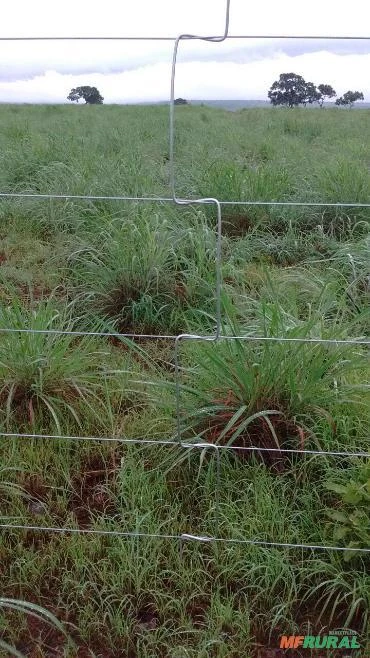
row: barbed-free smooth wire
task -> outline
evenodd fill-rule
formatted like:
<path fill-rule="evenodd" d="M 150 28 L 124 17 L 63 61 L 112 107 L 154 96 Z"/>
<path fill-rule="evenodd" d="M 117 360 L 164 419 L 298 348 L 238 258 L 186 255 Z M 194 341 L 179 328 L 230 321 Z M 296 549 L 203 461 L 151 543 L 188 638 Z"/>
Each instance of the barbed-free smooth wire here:
<path fill-rule="evenodd" d="M 182 339 L 212 342 L 215 340 L 215 334 L 210 335 L 184 334 L 177 335 L 120 333 L 112 332 L 93 332 L 73 330 L 43 329 L 31 329 L 7 327 L 0 327 L 0 333 L 40 334 L 55 335 L 103 337 L 109 337 L 134 340 L 145 340 L 149 339 L 158 340 L 175 340 Z M 246 335 L 228 335 L 218 334 L 216 340 L 239 340 L 255 342 L 270 342 L 289 343 L 312 344 L 335 345 L 370 345 L 370 338 L 349 339 L 325 338 L 308 338 Z"/>
<path fill-rule="evenodd" d="M 183 541 L 188 540 L 192 541 L 229 544 L 237 544 L 250 545 L 291 549 L 324 550 L 339 552 L 352 552 L 364 554 L 370 553 L 370 548 L 358 548 L 323 545 L 291 543 L 277 542 L 273 542 L 261 540 L 230 538 L 224 538 L 212 536 L 207 536 L 195 535 L 184 533 L 180 535 L 172 534 L 148 533 L 142 533 L 135 531 L 102 530 L 94 529 L 84 529 L 69 527 L 37 526 L 33 525 L 21 524 L 7 525 L 0 522 L 0 528 L 19 530 L 48 532 L 61 534 L 65 533 L 85 535 L 95 535 L 116 537 L 129 538 L 157 539 Z"/>
<path fill-rule="evenodd" d="M 330 456 L 348 458 L 370 458 L 370 453 L 363 451 L 334 451 L 307 449 L 266 448 L 255 446 L 246 446 L 220 445 L 207 442 L 192 442 L 182 441 L 180 446 L 186 449 L 215 449 L 221 452 L 224 451 L 260 452 L 290 454 L 305 454 L 313 456 Z M 86 436 L 42 434 L 32 433 L 0 432 L 0 439 L 12 438 L 35 439 L 58 441 L 60 440 L 83 441 L 110 443 L 117 443 L 125 445 L 149 445 L 178 447 L 179 443 L 177 439 L 152 439 L 134 438 L 95 436 Z"/>
<path fill-rule="evenodd" d="M 0 41 L 83 41 L 176 41 L 179 37 L 177 36 L 162 36 L 154 35 L 142 36 L 138 35 L 128 36 L 121 36 L 0 36 Z M 269 39 L 318 40 L 361 40 L 370 40 L 370 36 L 358 35 L 300 35 L 278 34 L 243 34 L 239 35 L 231 34 L 227 34 L 226 39 Z M 196 40 L 201 38 L 207 40 L 220 40 L 223 35 L 215 35 L 207 37 L 200 37 L 196 35 L 188 35 L 182 35 L 182 39 Z"/>
<path fill-rule="evenodd" d="M 8 193 L 0 192 L 0 198 L 18 198 L 41 199 L 80 200 L 85 200 L 124 201 L 158 203 L 174 203 L 174 197 L 148 197 L 132 196 L 114 195 L 110 196 L 100 195 L 84 195 L 62 194 L 17 193 Z M 327 202 L 291 201 L 255 201 L 241 200 L 237 201 L 227 200 L 217 200 L 221 206 L 239 205 L 246 206 L 280 206 L 333 208 L 331 207 L 344 208 L 370 208 L 370 203 Z M 183 204 L 190 205 L 209 205 L 215 203 L 215 199 L 209 198 L 201 199 L 199 198 L 191 199 L 179 199 Z"/>

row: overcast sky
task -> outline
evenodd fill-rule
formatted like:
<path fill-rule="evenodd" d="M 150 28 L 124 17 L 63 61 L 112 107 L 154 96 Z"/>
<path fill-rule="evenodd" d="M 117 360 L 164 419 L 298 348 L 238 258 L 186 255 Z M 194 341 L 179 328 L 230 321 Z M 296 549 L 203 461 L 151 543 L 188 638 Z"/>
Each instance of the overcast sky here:
<path fill-rule="evenodd" d="M 0 41 L 0 102 L 65 102 L 71 88 L 83 84 L 97 86 L 107 103 L 168 100 L 170 91 L 170 74 L 173 43 L 169 41 L 82 41 L 78 42 L 26 41 Z M 348 41 L 269 39 L 232 39 L 220 44 L 191 41 L 180 43 L 175 95 L 191 99 L 266 99 L 268 89 L 281 72 L 295 72 L 316 83 L 330 83 L 340 95 L 349 89 L 363 91 L 366 100 L 370 101 L 370 41 Z M 224 26 L 226 0 L 1 0 L 0 37 L 47 36 L 175 36 L 182 33 L 203 35 L 222 34 Z M 253 0 L 231 0 L 229 35 L 281 35 L 370 36 L 370 0 Z"/>

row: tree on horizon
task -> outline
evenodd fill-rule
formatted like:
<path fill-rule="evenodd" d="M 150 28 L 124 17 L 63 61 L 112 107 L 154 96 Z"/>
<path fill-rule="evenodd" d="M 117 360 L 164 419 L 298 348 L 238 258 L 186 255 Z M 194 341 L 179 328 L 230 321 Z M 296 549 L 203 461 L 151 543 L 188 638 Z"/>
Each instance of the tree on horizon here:
<path fill-rule="evenodd" d="M 306 94 L 306 83 L 303 77 L 292 72 L 290 73 L 284 73 L 280 74 L 279 79 L 273 83 L 268 93 L 268 97 L 274 106 L 285 105 L 291 108 L 299 105 L 304 102 Z"/>
<path fill-rule="evenodd" d="M 318 87 L 320 94 L 319 104 L 322 109 L 325 100 L 333 98 L 337 95 L 336 92 L 331 85 L 326 84 L 322 84 L 318 85 Z"/>
<path fill-rule="evenodd" d="M 100 93 L 96 87 L 86 86 L 80 86 L 72 89 L 67 98 L 67 100 L 79 102 L 80 98 L 84 100 L 86 104 L 102 104 L 104 100 Z"/>
<path fill-rule="evenodd" d="M 308 82 L 300 75 L 292 72 L 290 73 L 284 73 L 280 74 L 279 79 L 274 82 L 268 92 L 268 97 L 274 106 L 283 105 L 287 106 L 291 108 L 301 105 L 308 106 L 317 103 L 322 107 L 324 103 L 325 99 L 335 97 L 336 93 L 332 86 L 328 84 L 321 84 L 317 86 L 312 82 Z M 349 92 L 358 94 L 360 92 Z M 356 97 L 356 100 L 360 99 Z"/>
<path fill-rule="evenodd" d="M 349 90 L 342 96 L 335 101 L 336 105 L 341 106 L 348 106 L 352 108 L 355 102 L 359 100 L 364 100 L 364 96 L 362 92 L 357 91 L 353 91 L 355 92 Z"/>

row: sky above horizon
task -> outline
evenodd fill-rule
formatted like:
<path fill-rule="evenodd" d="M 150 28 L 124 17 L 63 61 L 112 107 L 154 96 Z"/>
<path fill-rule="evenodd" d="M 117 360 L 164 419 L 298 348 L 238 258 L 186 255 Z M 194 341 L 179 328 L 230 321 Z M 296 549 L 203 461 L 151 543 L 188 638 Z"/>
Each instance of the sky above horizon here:
<path fill-rule="evenodd" d="M 0 102 L 63 103 L 72 87 L 90 85 L 97 87 L 107 103 L 120 103 L 164 101 L 169 99 L 173 41 L 0 41 Z M 370 102 L 370 40 L 350 40 L 252 39 L 230 39 L 218 44 L 193 40 L 180 43 L 174 95 L 192 99 L 267 99 L 267 90 L 280 73 L 292 71 L 317 84 L 330 83 L 340 95 L 349 89 L 363 91 L 366 100 Z M 180 34 L 219 35 L 224 31 L 226 0 L 126 0 L 53 0 L 2 0 L 2 15 L 0 37 L 93 36 L 107 37 L 138 36 L 175 37 Z M 352 0 L 351 4 L 332 0 L 313 0 L 305 3 L 294 0 L 261 0 L 253 5 L 245 0 L 231 0 L 229 35 L 259 35 L 370 36 L 366 31 L 369 24 L 370 8 L 368 0 Z"/>

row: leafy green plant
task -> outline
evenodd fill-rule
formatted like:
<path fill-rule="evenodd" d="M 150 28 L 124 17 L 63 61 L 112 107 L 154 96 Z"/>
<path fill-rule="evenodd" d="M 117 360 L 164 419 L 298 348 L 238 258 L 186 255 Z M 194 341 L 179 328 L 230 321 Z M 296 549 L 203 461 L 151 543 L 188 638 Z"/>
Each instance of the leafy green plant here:
<path fill-rule="evenodd" d="M 339 503 L 337 509 L 331 509 L 326 512 L 333 523 L 333 541 L 343 543 L 350 549 L 363 548 L 370 549 L 370 462 L 366 462 L 351 472 L 351 476 L 345 484 L 333 481 L 326 482 L 326 488 L 339 496 Z M 355 551 L 349 550 L 344 553 L 346 562 L 360 554 Z"/>

